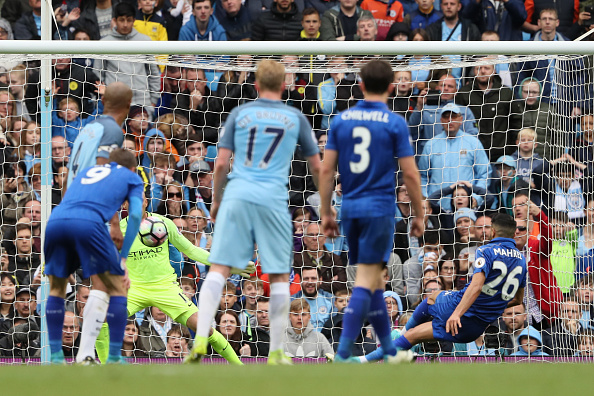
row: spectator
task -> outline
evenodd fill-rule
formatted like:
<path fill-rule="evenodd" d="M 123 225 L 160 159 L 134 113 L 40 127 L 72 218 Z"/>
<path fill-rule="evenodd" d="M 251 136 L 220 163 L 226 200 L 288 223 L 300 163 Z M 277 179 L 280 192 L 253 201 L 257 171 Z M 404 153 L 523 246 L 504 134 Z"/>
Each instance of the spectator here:
<path fill-rule="evenodd" d="M 486 190 L 489 173 L 489 161 L 481 143 L 477 138 L 459 130 L 463 122 L 460 107 L 451 103 L 441 108 L 441 122 L 445 131 L 426 143 L 418 163 L 421 176 L 421 184 L 423 195 L 427 196 L 437 190 L 457 182 L 465 180 Z M 448 202 L 442 201 L 442 208 L 451 209 Z"/>
<path fill-rule="evenodd" d="M 447 72 L 438 77 L 437 86 L 433 92 L 429 93 L 429 90 L 421 90 L 420 97 L 417 101 L 415 110 L 411 114 L 408 123 L 410 128 L 411 136 L 416 145 L 416 153 L 420 154 L 428 141 L 443 132 L 442 123 L 437 119 L 441 114 L 442 109 L 449 103 L 453 103 L 458 90 L 457 85 L 456 78 Z M 463 118 L 462 131 L 473 136 L 479 135 L 474 114 L 468 106 L 459 106 Z"/>
<path fill-rule="evenodd" d="M 194 206 L 188 213 L 186 217 L 188 225 L 188 231 L 185 235 L 193 245 L 205 249 L 209 249 L 212 243 L 212 239 L 210 235 L 205 232 L 208 224 L 208 219 L 205 214 L 204 210 Z"/>
<path fill-rule="evenodd" d="M 454 255 L 447 254 L 439 260 L 438 266 L 438 270 L 439 278 L 443 286 L 443 290 L 457 290 L 457 275 L 459 272 L 458 261 L 453 259 Z"/>
<path fill-rule="evenodd" d="M 495 63 L 495 71 L 500 77 L 502 81 L 502 84 L 508 87 L 513 88 L 512 77 L 511 73 L 509 69 L 510 63 L 509 58 L 505 55 L 497 55 L 496 59 L 502 63 Z M 496 32 L 492 30 L 485 30 L 481 35 L 481 41 L 500 41 L 500 35 Z"/>
<path fill-rule="evenodd" d="M 491 160 L 501 157 L 515 140 L 515 133 L 520 129 L 521 121 L 519 117 L 519 110 L 513 104 L 513 91 L 509 88 L 502 85 L 501 78 L 496 74 L 493 64 L 489 64 L 474 67 L 475 77 L 473 83 L 462 87 L 456 95 L 456 103 L 467 106 L 471 109 L 478 121 L 479 138 Z"/>
<path fill-rule="evenodd" d="M 251 39 L 252 25 L 252 18 L 247 7 L 243 5 L 241 0 L 221 0 L 215 8 L 214 13 L 215 18 L 222 26 L 226 32 L 228 40 L 232 41 L 247 40 Z"/>
<path fill-rule="evenodd" d="M 16 113 L 15 99 L 9 89 L 5 88 L 0 88 L 0 126 L 4 132 L 10 135 L 13 131 L 17 132 L 13 128 L 13 123 L 18 120 Z"/>
<path fill-rule="evenodd" d="M 37 303 L 36 294 L 31 291 L 31 289 L 23 287 L 19 289 L 16 293 L 16 300 L 14 304 L 15 313 L 15 317 L 34 321 L 40 328 L 41 322 L 41 318 L 38 316 L 36 311 L 37 307 Z"/>
<path fill-rule="evenodd" d="M 74 97 L 61 99 L 58 104 L 58 110 L 52 112 L 52 136 L 60 136 L 65 137 L 71 149 L 76 138 L 82 129 L 90 122 L 95 120 L 95 117 L 88 117 L 83 119 L 81 116 L 81 111 L 79 102 Z M 97 112 L 94 112 L 93 116 L 97 116 Z"/>
<path fill-rule="evenodd" d="M 157 65 L 153 63 L 129 62 L 116 60 L 103 59 L 99 59 L 95 61 L 94 67 L 101 70 L 101 80 L 106 86 L 115 81 L 119 81 L 123 82 L 131 88 L 133 92 L 132 104 L 151 107 L 155 107 L 159 99 L 160 85 L 160 77 L 161 73 Z M 149 37 L 140 33 L 133 27 L 135 19 L 135 9 L 128 3 L 122 2 L 114 6 L 113 13 L 113 22 L 115 26 L 111 32 L 105 37 L 100 40 L 104 41 L 150 41 Z"/>
<path fill-rule="evenodd" d="M 275 0 L 270 9 L 263 12 L 254 22 L 252 28 L 252 40 L 257 41 L 294 41 L 299 39 L 301 30 L 301 21 L 302 17 L 293 0 Z"/>
<path fill-rule="evenodd" d="M 408 120 L 412 112 L 416 105 L 416 97 L 411 96 L 413 92 L 412 75 L 410 71 L 396 71 L 394 74 L 394 84 L 393 82 L 394 89 L 393 94 L 388 99 L 388 105 L 392 111 L 404 117 Z"/>
<path fill-rule="evenodd" d="M 227 281 L 224 287 L 220 302 L 219 308 L 219 312 L 224 312 L 230 310 L 237 312 L 241 312 L 241 308 L 238 302 L 237 289 L 234 283 L 230 281 Z"/>
<path fill-rule="evenodd" d="M 126 135 L 134 137 L 136 148 L 136 152 L 142 151 L 142 141 L 146 132 L 151 128 L 150 117 L 148 110 L 142 106 L 136 105 L 131 105 L 125 125 Z"/>
<path fill-rule="evenodd" d="M 580 233 L 577 243 L 576 254 L 577 259 L 575 275 L 576 280 L 578 280 L 589 273 L 594 269 L 594 262 L 591 261 L 594 259 L 594 234 L 594 200 L 590 197 L 585 210 L 585 221 Z"/>
<path fill-rule="evenodd" d="M 217 97 L 222 98 L 222 107 L 221 122 L 224 122 L 230 111 L 236 107 L 249 101 L 255 100 L 258 96 L 255 86 L 255 73 L 250 72 L 253 66 L 253 59 L 251 55 L 239 55 L 235 58 L 234 63 L 239 70 L 228 70 L 220 78 L 217 88 Z"/>
<path fill-rule="evenodd" d="M 156 307 L 149 307 L 145 309 L 145 316 L 140 328 L 140 340 L 141 349 L 145 350 L 149 355 L 155 352 L 160 352 L 164 353 L 166 349 L 167 335 L 173 324 L 173 320 Z"/>
<path fill-rule="evenodd" d="M 539 22 L 542 12 L 549 9 L 555 11 L 555 14 L 559 15 L 554 22 L 562 33 L 569 30 L 574 23 L 578 21 L 579 15 L 579 5 L 578 1 L 552 2 L 545 0 L 525 0 L 524 5 L 527 12 L 527 17 L 523 27 L 525 31 L 534 34 L 538 32 L 541 27 L 541 23 Z M 552 6 L 554 8 L 548 8 Z"/>
<path fill-rule="evenodd" d="M 320 12 L 312 7 L 310 7 L 303 10 L 301 24 L 303 29 L 300 35 L 300 41 L 321 41 L 321 32 L 320 34 L 321 21 Z M 309 59 L 313 62 L 313 54 Z M 330 1 L 326 2 L 330 4 Z"/>
<path fill-rule="evenodd" d="M 172 113 L 175 109 L 174 105 L 178 95 L 184 88 L 185 81 L 182 78 L 182 68 L 170 64 L 165 67 L 162 82 L 162 92 L 156 107 L 154 115 L 155 119 L 165 114 Z"/>
<path fill-rule="evenodd" d="M 410 20 L 410 29 L 426 29 L 430 25 L 435 22 L 441 19 L 443 15 L 439 10 L 435 9 L 433 0 L 416 0 L 417 5 L 418 3 L 418 8 L 410 13 L 405 13 L 406 17 Z"/>
<path fill-rule="evenodd" d="M 327 339 L 312 327 L 310 320 L 312 317 L 310 311 L 310 306 L 307 300 L 303 298 L 297 298 L 291 302 L 289 315 L 290 325 L 287 329 L 284 341 L 285 351 L 286 356 L 302 358 L 319 358 L 335 354 Z"/>
<path fill-rule="evenodd" d="M 360 4 L 360 6 L 363 10 L 367 10 L 371 12 L 376 22 L 377 38 L 378 41 L 385 41 L 390 28 L 393 23 L 403 21 L 403 5 L 397 0 L 385 2 L 380 0 L 364 0 Z M 356 33 L 361 37 L 360 32 Z"/>
<path fill-rule="evenodd" d="M 300 208 L 297 208 L 292 211 L 293 237 L 293 251 L 297 253 L 303 251 L 303 235 L 305 234 L 305 230 L 307 226 L 312 219 L 312 209 L 308 207 L 304 207 Z"/>
<path fill-rule="evenodd" d="M 543 350 L 548 354 L 557 357 L 562 357 L 573 356 L 577 352 L 579 337 L 584 331 L 579 321 L 581 312 L 580 305 L 576 299 L 572 298 L 566 298 L 561 305 L 561 315 L 557 323 L 549 330 L 543 332 L 543 342 L 544 346 Z"/>
<path fill-rule="evenodd" d="M 5 324 L 10 322 L 14 316 L 14 307 L 16 287 L 16 280 L 14 276 L 7 272 L 1 272 L 0 275 L 1 284 L 0 289 L 0 329 L 9 328 L 10 326 Z"/>
<path fill-rule="evenodd" d="M 16 110 L 16 119 L 30 121 L 31 117 L 25 103 L 25 93 L 27 86 L 27 67 L 22 64 L 17 65 L 9 71 L 9 80 L 10 84 L 9 88 L 15 99 L 14 106 Z"/>
<path fill-rule="evenodd" d="M 196 205 L 205 210 L 205 215 L 210 217 L 209 213 L 212 201 L 213 185 L 213 173 L 208 164 L 204 161 L 196 161 L 190 167 L 190 171 L 192 174 L 192 181 L 197 183 L 188 186 L 191 187 L 196 187 L 194 191 L 196 201 Z M 194 174 L 196 175 L 194 179 Z"/>
<path fill-rule="evenodd" d="M 170 107 L 174 112 L 188 119 L 190 124 L 195 128 L 207 126 L 210 127 L 218 127 L 221 121 L 221 98 L 214 96 L 208 86 L 204 69 L 184 68 L 182 71 L 183 85 L 180 84 L 182 89 L 181 93 L 174 96 L 171 102 Z M 218 133 L 203 136 L 205 140 L 213 144 L 218 141 Z"/>
<path fill-rule="evenodd" d="M 518 150 L 514 152 L 511 156 L 516 162 L 516 175 L 530 184 L 532 181 L 532 173 L 537 169 L 543 167 L 543 160 L 537 151 L 540 145 L 538 141 L 538 136 L 534 129 L 526 128 L 519 131 L 516 143 Z"/>
<path fill-rule="evenodd" d="M 325 41 L 331 40 L 348 41 L 358 40 L 357 31 L 357 22 L 362 16 L 373 17 L 372 13 L 359 7 L 356 0 L 339 0 L 339 5 L 334 6 L 325 12 L 322 17 L 321 34 L 321 39 Z"/>
<path fill-rule="evenodd" d="M 181 27 L 189 21 L 192 15 L 192 2 L 188 0 L 164 0 L 161 10 L 165 20 L 165 24 L 169 41 L 178 41 Z"/>
<path fill-rule="evenodd" d="M 542 351 L 542 339 L 538 331 L 530 331 L 530 328 L 529 328 L 522 331 L 519 336 L 517 341 L 519 345 L 518 351 L 510 355 L 512 356 L 548 356 L 548 354 Z"/>
<path fill-rule="evenodd" d="M 522 0 L 496 0 L 492 2 L 489 0 L 470 0 L 464 7 L 461 13 L 462 17 L 469 19 L 478 27 L 481 32 L 490 31 L 494 31 L 498 33 L 502 41 L 523 41 L 522 27 L 527 17 L 527 13 Z"/>
<path fill-rule="evenodd" d="M 32 231 L 33 239 L 33 251 L 37 253 L 41 253 L 41 202 L 38 200 L 31 200 L 24 204 L 22 214 L 22 218 L 17 222 L 24 222 L 29 223 Z M 40 176 L 41 169 L 40 165 L 36 163 L 36 174 Z M 36 183 L 38 188 L 40 188 L 40 178 Z M 33 185 L 35 191 L 35 185 Z"/>
<path fill-rule="evenodd" d="M 149 181 L 147 197 L 148 201 L 147 211 L 152 212 L 156 212 L 160 204 L 164 194 L 163 191 L 166 186 L 174 183 L 173 176 L 175 172 L 175 164 L 174 160 L 170 155 L 163 153 L 155 153 L 154 158 L 154 163 L 155 167 L 152 170 L 152 174 L 144 168 L 140 169 L 145 172 L 146 177 Z M 177 184 L 175 188 L 180 188 Z M 175 183 L 180 184 L 176 180 Z"/>
<path fill-rule="evenodd" d="M 390 27 L 387 34 L 385 41 L 408 41 L 410 33 L 410 29 L 408 25 L 404 22 L 394 22 Z"/>
<path fill-rule="evenodd" d="M 591 147 L 594 143 L 594 114 L 587 114 L 589 113 L 581 115 L 579 124 L 581 135 L 578 135 L 570 148 L 569 153 L 578 163 L 592 167 L 594 164 L 594 152 Z"/>
<path fill-rule="evenodd" d="M 28 3 L 30 10 L 24 12 L 14 24 L 14 36 L 16 40 L 40 40 L 41 36 L 41 0 L 29 0 Z"/>
<path fill-rule="evenodd" d="M 65 313 L 63 326 L 62 339 L 62 347 L 64 354 L 65 358 L 75 358 L 78 352 L 79 345 L 80 341 L 80 324 L 77 318 L 73 312 L 67 311 Z"/>
<path fill-rule="evenodd" d="M 594 335 L 588 331 L 587 333 L 581 334 L 579 337 L 578 350 L 574 356 L 585 357 L 594 357 Z"/>
<path fill-rule="evenodd" d="M 500 320 L 499 325 L 500 330 L 503 334 L 503 339 L 499 347 L 502 348 L 505 355 L 509 355 L 517 352 L 519 347 L 518 340 L 520 333 L 528 327 L 527 320 L 526 308 L 524 303 L 513 307 L 509 307 L 505 309 Z M 536 332 L 537 330 L 530 326 L 532 332 Z"/>
<path fill-rule="evenodd" d="M 129 358 L 146 358 L 150 356 L 143 350 L 140 344 L 139 339 L 140 330 L 137 322 L 133 319 L 128 318 L 126 326 L 123 340 L 122 351 L 122 356 Z"/>
<path fill-rule="evenodd" d="M 244 279 L 241 285 L 242 291 L 242 296 L 241 300 L 242 308 L 239 318 L 240 319 L 241 331 L 250 336 L 257 323 L 257 300 L 264 295 L 263 281 L 256 276 L 251 276 L 250 278 Z"/>
<path fill-rule="evenodd" d="M 256 325 L 250 339 L 251 356 L 260 357 L 268 357 L 270 337 L 269 330 L 270 322 L 268 312 L 269 314 L 269 299 L 266 297 L 260 297 L 257 299 L 256 314 Z"/>
<path fill-rule="evenodd" d="M 154 41 L 168 41 L 167 31 L 165 27 L 165 20 L 161 13 L 155 11 L 156 0 L 138 0 L 138 6 L 139 8 L 136 12 L 134 28 L 138 32 L 147 36 Z"/>
<path fill-rule="evenodd" d="M 568 217 L 566 213 L 553 212 L 549 222 L 552 229 L 553 241 L 550 256 L 551 266 L 558 285 L 564 295 L 568 295 L 572 288 L 575 282 L 576 262 L 576 255 L 578 236 L 578 231 L 573 223 L 569 221 Z"/>
<path fill-rule="evenodd" d="M 304 100 L 306 81 L 300 77 L 297 73 L 286 71 L 285 74 L 285 89 L 282 94 L 281 99 L 288 105 L 296 108 L 297 110 L 302 111 Z M 298 67 L 299 65 L 299 57 L 295 55 L 283 55 L 279 61 L 285 66 L 285 70 Z"/>
<path fill-rule="evenodd" d="M 90 33 L 86 29 L 82 28 L 76 28 L 71 34 L 72 39 L 78 41 L 90 41 L 91 39 Z M 73 58 L 73 63 L 86 67 L 91 68 L 93 65 L 93 60 L 90 58 Z"/>
<path fill-rule="evenodd" d="M 360 41 L 376 41 L 378 33 L 378 28 L 376 20 L 372 17 L 361 17 L 357 22 L 357 36 L 359 36 Z M 397 1 L 393 2 L 397 4 Z M 378 0 L 371 0 L 376 1 Z"/>
<path fill-rule="evenodd" d="M 204 161 L 205 157 L 207 153 L 207 148 L 202 138 L 199 134 L 191 134 L 183 141 L 184 147 L 182 151 L 183 155 L 180 160 L 176 165 L 177 165 L 178 170 L 188 170 L 191 165 L 199 161 Z M 190 183 L 187 180 L 186 183 Z"/>
<path fill-rule="evenodd" d="M 79 19 L 73 23 L 73 26 L 78 29 L 84 29 L 88 31 L 91 39 L 96 40 L 104 39 L 106 37 L 112 32 L 112 7 L 116 5 L 117 1 L 107 0 L 92 0 L 84 2 L 83 3 L 81 14 Z"/>
<path fill-rule="evenodd" d="M 155 213 L 163 215 L 171 219 L 182 217 L 186 215 L 188 208 L 188 201 L 185 199 L 183 186 L 179 182 L 175 181 L 166 186 L 163 195 Z"/>
<path fill-rule="evenodd" d="M 60 167 L 67 166 L 70 158 L 71 149 L 66 140 L 64 136 L 55 136 L 51 138 L 52 154 L 52 170 L 54 173 L 58 171 Z"/>
<path fill-rule="evenodd" d="M 454 233 L 454 253 L 459 254 L 462 249 L 469 247 L 471 241 L 472 235 L 471 231 L 474 227 L 477 218 L 475 212 L 468 208 L 459 208 L 454 214 L 454 222 L 455 226 Z"/>
<path fill-rule="evenodd" d="M 0 40 L 14 40 L 13 30 L 10 22 L 6 19 L 0 17 Z M 0 71 L 6 72 L 16 67 L 22 63 L 20 61 L 14 60 L 5 59 L 0 62 Z M 1 15 L 5 15 L 3 11 Z"/>
<path fill-rule="evenodd" d="M 576 292 L 575 294 L 580 305 L 581 314 L 580 317 L 580 323 L 581 327 L 590 331 L 594 328 L 594 317 L 592 314 L 594 298 L 594 277 L 590 272 L 587 276 L 583 276 L 578 281 L 576 285 Z"/>
<path fill-rule="evenodd" d="M 251 356 L 251 348 L 247 341 L 248 336 L 241 331 L 241 327 L 239 322 L 239 318 L 236 312 L 231 310 L 221 311 L 215 316 L 216 330 L 220 332 L 229 342 L 229 343 L 237 355 L 242 356 Z"/>
<path fill-rule="evenodd" d="M 553 275 L 549 258 L 552 247 L 552 236 L 547 217 L 533 202 L 529 201 L 528 205 L 528 212 L 539 225 L 541 238 L 528 238 L 527 220 L 516 219 L 517 226 L 515 238 L 517 247 L 526 257 L 528 271 L 526 293 L 524 298 L 526 303 L 529 323 L 537 328 L 545 328 L 549 326 L 553 318 L 557 317 L 559 310 L 559 304 L 562 299 L 562 294 Z"/>
<path fill-rule="evenodd" d="M 516 182 L 520 179 L 516 174 L 517 160 L 508 155 L 505 155 L 498 158 L 498 159 L 493 165 L 493 178 L 489 187 L 489 193 L 495 196 L 497 204 L 496 205 L 497 210 L 512 215 L 513 211 L 512 199 L 514 195 L 516 187 Z"/>
<path fill-rule="evenodd" d="M 182 359 L 189 354 L 188 346 L 188 342 L 191 338 L 190 332 L 186 327 L 179 324 L 174 324 L 171 328 L 167 333 L 167 340 L 165 352 L 165 357 L 170 358 L 175 358 Z"/>
<path fill-rule="evenodd" d="M 66 311 L 70 311 L 74 313 L 82 321 L 83 314 L 86 303 L 89 297 L 90 291 L 90 279 L 88 278 L 76 284 L 75 292 L 69 297 L 66 303 Z"/>
<path fill-rule="evenodd" d="M 32 240 L 31 227 L 30 223 L 17 223 L 16 228 L 16 235 L 14 243 L 15 244 L 16 252 L 15 256 L 10 256 L 8 268 L 10 272 L 14 272 L 17 281 L 19 285 L 29 285 L 33 277 L 35 270 L 40 264 L 40 258 L 38 253 L 33 253 L 32 246 Z"/>
<path fill-rule="evenodd" d="M 179 41 L 227 41 L 227 36 L 225 30 L 213 15 L 213 10 L 210 1 L 206 0 L 192 0 L 192 15 L 189 21 L 184 25 L 182 27 L 179 33 Z"/>
<path fill-rule="evenodd" d="M 3 231 L 6 236 L 7 228 L 15 224 L 19 217 L 20 212 L 27 202 L 36 198 L 34 193 L 26 180 L 26 171 L 24 162 L 20 161 L 11 170 L 15 173 L 11 173 L 12 177 L 5 176 L 2 180 L 3 191 L 1 200 L 2 204 L 2 221 Z"/>
<path fill-rule="evenodd" d="M 166 153 L 165 149 L 166 141 L 165 137 L 163 133 L 157 129 L 153 128 L 153 129 L 148 130 L 143 139 L 143 151 L 138 157 L 138 162 L 140 166 L 147 168 L 154 168 L 154 158 L 157 153 Z"/>
<path fill-rule="evenodd" d="M 322 331 L 324 324 L 331 315 L 332 309 L 332 301 L 333 295 L 321 289 L 321 272 L 320 268 L 310 267 L 302 267 L 300 273 L 302 281 L 301 286 L 301 291 L 293 295 L 292 299 L 299 299 L 303 298 L 311 309 L 307 311 L 311 316 L 311 323 L 314 329 L 318 332 Z"/>
<path fill-rule="evenodd" d="M 399 327 L 399 319 L 400 315 L 403 311 L 403 304 L 401 299 L 399 295 L 392 291 L 387 291 L 383 294 L 386 305 L 392 329 Z"/>

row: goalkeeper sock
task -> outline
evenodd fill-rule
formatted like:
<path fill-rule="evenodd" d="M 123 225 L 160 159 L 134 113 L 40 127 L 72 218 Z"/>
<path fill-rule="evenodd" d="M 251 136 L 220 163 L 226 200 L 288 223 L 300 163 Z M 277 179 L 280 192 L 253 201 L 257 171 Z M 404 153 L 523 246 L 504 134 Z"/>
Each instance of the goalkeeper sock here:
<path fill-rule="evenodd" d="M 97 338 L 95 345 L 97 356 L 101 363 L 105 364 L 107 360 L 109 351 L 109 328 L 107 323 L 104 323 L 101 328 L 100 332 Z"/>
<path fill-rule="evenodd" d="M 233 349 L 230 345 L 227 339 L 219 332 L 213 329 L 212 335 L 208 337 L 208 341 L 214 350 L 226 360 L 231 364 L 236 365 L 243 365 L 243 364 Z"/>
<path fill-rule="evenodd" d="M 283 350 L 283 335 L 286 330 L 287 322 L 289 316 L 290 298 L 290 290 L 288 282 L 276 282 L 271 284 L 270 291 L 270 308 L 269 312 L 270 324 L 270 344 L 269 351 Z"/>
<path fill-rule="evenodd" d="M 418 307 L 414 310 L 413 314 L 409 319 L 406 324 L 405 329 L 407 331 L 421 324 L 431 320 L 432 316 L 429 313 L 429 305 L 426 298 L 417 306 Z"/>
<path fill-rule="evenodd" d="M 391 325 L 383 295 L 383 290 L 378 289 L 372 294 L 368 317 L 369 321 L 375 330 L 378 339 L 383 348 L 385 354 L 393 356 L 397 353 L 396 349 L 393 345 L 391 335 Z"/>
<path fill-rule="evenodd" d="M 106 317 L 109 304 L 109 295 L 105 292 L 98 290 L 91 290 L 83 313 L 83 324 L 81 332 L 81 338 L 79 350 L 76 359 L 78 363 L 82 362 L 87 356 L 95 357 L 94 345 Z"/>
<path fill-rule="evenodd" d="M 343 323 L 343 329 L 340 338 L 337 354 L 344 359 L 348 359 L 351 355 L 354 342 L 360 335 L 362 326 L 370 307 L 371 301 L 371 291 L 361 287 L 355 287 L 353 290 L 352 296 L 344 314 Z"/>
<path fill-rule="evenodd" d="M 64 307 L 64 298 L 53 296 L 49 296 L 47 300 L 45 313 L 47 322 L 50 350 L 52 354 L 62 352 L 62 334 L 64 323 L 65 310 Z"/>
<path fill-rule="evenodd" d="M 109 303 L 109 308 L 107 314 L 107 321 L 109 328 L 109 355 L 108 359 L 113 358 L 119 358 L 122 352 L 121 352 L 124 334 L 127 321 L 127 297 L 123 296 L 112 296 Z"/>
<path fill-rule="evenodd" d="M 210 271 L 206 277 L 200 291 L 198 321 L 197 326 L 196 337 L 200 336 L 206 338 L 209 336 L 210 330 L 216 313 L 220 304 L 220 300 L 222 295 L 222 290 L 226 281 L 225 277 L 218 272 Z"/>

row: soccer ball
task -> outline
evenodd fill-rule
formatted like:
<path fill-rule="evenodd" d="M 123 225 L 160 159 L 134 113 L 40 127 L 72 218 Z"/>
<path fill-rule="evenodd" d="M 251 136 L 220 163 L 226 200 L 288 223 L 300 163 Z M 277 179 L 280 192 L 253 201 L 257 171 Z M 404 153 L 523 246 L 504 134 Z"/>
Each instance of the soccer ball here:
<path fill-rule="evenodd" d="M 166 226 L 164 222 L 160 218 L 153 216 L 149 216 L 142 220 L 139 229 L 139 236 L 143 244 L 149 247 L 155 247 L 160 245 L 167 240 L 168 234 Z"/>

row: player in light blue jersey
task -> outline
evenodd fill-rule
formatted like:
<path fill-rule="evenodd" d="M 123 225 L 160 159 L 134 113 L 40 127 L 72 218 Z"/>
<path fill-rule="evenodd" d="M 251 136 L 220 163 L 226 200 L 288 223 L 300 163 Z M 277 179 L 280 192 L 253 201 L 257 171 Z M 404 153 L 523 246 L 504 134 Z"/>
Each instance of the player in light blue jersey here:
<path fill-rule="evenodd" d="M 271 283 L 270 300 L 270 343 L 269 364 L 287 364 L 291 362 L 283 353 L 282 341 L 290 304 L 289 275 L 291 268 L 292 228 L 288 211 L 288 178 L 292 157 L 298 142 L 309 163 L 311 172 L 316 181 L 320 165 L 319 151 L 309 123 L 301 113 L 281 102 L 281 96 L 284 91 L 285 67 L 277 61 L 265 60 L 259 63 L 256 75 L 256 88 L 259 93 L 259 99 L 251 103 L 242 105 L 233 110 L 226 121 L 219 145 L 218 155 L 215 166 L 213 199 L 210 215 L 216 226 L 210 257 L 212 265 L 202 287 L 199 302 L 199 318 L 195 344 L 189 358 L 197 362 L 205 354 L 210 327 L 218 307 L 223 287 L 232 267 L 243 268 L 253 255 L 254 243 L 258 245 L 263 271 L 269 274 Z M 234 157 L 233 171 L 228 175 L 232 153 Z"/>
<path fill-rule="evenodd" d="M 477 248 L 473 275 L 470 282 L 460 291 L 434 292 L 416 308 L 400 337 L 393 341 L 393 346 L 404 351 L 399 351 L 397 361 L 404 361 L 410 359 L 411 355 L 409 351 L 412 346 L 421 342 L 446 341 L 457 343 L 467 343 L 475 340 L 484 332 L 488 325 L 497 319 L 507 307 L 511 307 L 522 304 L 527 273 L 526 261 L 522 253 L 517 249 L 515 241 L 516 223 L 512 217 L 506 214 L 496 214 L 492 220 L 493 239 L 487 245 Z M 374 361 L 382 358 L 382 347 L 365 357 L 361 361 Z"/>
<path fill-rule="evenodd" d="M 383 296 L 384 288 L 382 272 L 392 251 L 395 213 L 395 175 L 397 158 L 411 201 L 413 213 L 420 214 L 412 219 L 411 234 L 418 237 L 424 232 L 419 173 L 416 166 L 406 123 L 401 116 L 391 113 L 386 104 L 392 85 L 393 73 L 390 65 L 386 61 L 373 60 L 362 67 L 360 75 L 362 79 L 361 86 L 365 99 L 354 107 L 337 115 L 334 119 L 329 132 L 320 179 L 321 215 L 324 232 L 331 237 L 339 236 L 339 230 L 331 212 L 331 195 L 334 188 L 333 180 L 337 165 L 341 178 L 343 196 L 341 210 L 341 221 L 349 247 L 349 264 L 357 264 L 357 274 L 351 299 L 345 312 L 336 361 L 354 361 L 351 356 L 353 345 L 360 333 L 363 323 L 366 317 L 373 326 L 382 345 L 386 345 L 386 356 L 396 356 L 396 350 L 391 343 L 391 326 Z"/>
<path fill-rule="evenodd" d="M 126 118 L 131 104 L 132 96 L 132 90 L 125 84 L 120 82 L 116 82 L 108 85 L 105 90 L 102 100 L 104 107 L 103 114 L 83 128 L 75 140 L 72 151 L 71 158 L 69 162 L 68 187 L 81 170 L 96 164 L 101 165 L 107 163 L 111 151 L 122 146 L 123 140 L 123 132 L 121 126 Z"/>
<path fill-rule="evenodd" d="M 110 328 L 109 362 L 116 363 L 121 361 L 121 348 L 127 316 L 127 302 L 126 295 L 129 284 L 125 264 L 129 251 L 138 231 L 142 214 L 143 182 L 136 173 L 136 160 L 133 154 L 120 148 L 110 153 L 110 163 L 83 169 L 68 189 L 62 202 L 52 213 L 47 224 L 44 250 L 46 261 L 45 272 L 50 278 L 50 295 L 47 302 L 46 313 L 52 362 L 59 363 L 65 361 L 62 349 L 62 330 L 67 277 L 81 266 L 84 278 L 91 277 L 93 286 L 83 313 L 83 326 L 94 330 L 94 339 L 82 340 L 77 358 L 79 362 L 87 358 L 94 362 L 94 342 L 106 317 Z M 129 201 L 129 215 L 128 228 L 119 253 L 105 224 L 125 201 Z"/>

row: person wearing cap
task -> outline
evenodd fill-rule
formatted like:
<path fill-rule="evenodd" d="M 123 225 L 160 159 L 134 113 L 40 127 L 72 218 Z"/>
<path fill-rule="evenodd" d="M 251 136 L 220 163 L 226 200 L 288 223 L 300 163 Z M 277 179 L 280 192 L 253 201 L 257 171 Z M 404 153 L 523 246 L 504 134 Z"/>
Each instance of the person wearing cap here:
<path fill-rule="evenodd" d="M 456 245 L 461 245 L 466 248 L 470 242 L 471 238 L 471 230 L 475 223 L 477 218 L 475 213 L 472 209 L 468 208 L 460 208 L 455 212 L 454 216 L 455 230 L 454 229 L 455 237 L 455 251 L 458 252 L 461 250 L 461 247 Z"/>
<path fill-rule="evenodd" d="M 410 33 L 410 29 L 407 23 L 403 22 L 394 22 L 390 27 L 388 31 L 386 36 L 385 41 L 407 41 Z"/>
<path fill-rule="evenodd" d="M 396 292 L 392 291 L 385 291 L 383 294 L 384 300 L 386 304 L 392 325 L 392 329 L 398 327 L 398 320 L 400 316 L 403 311 L 403 303 L 401 298 Z"/>
<path fill-rule="evenodd" d="M 426 29 L 430 25 L 435 22 L 441 19 L 443 15 L 440 11 L 435 9 L 433 0 L 415 0 L 418 5 L 418 9 L 405 16 L 405 21 L 407 18 L 410 22 L 411 29 L 415 29 L 419 28 Z"/>
<path fill-rule="evenodd" d="M 439 91 L 439 97 L 435 97 L 424 95 L 428 90 L 421 90 L 420 95 L 422 97 L 417 100 L 415 109 L 410 115 L 408 123 L 410 127 L 412 140 L 416 142 L 416 147 L 417 153 L 421 153 L 423 148 L 428 140 L 444 131 L 440 121 L 441 111 L 446 104 L 453 103 L 458 89 L 458 85 L 455 77 L 447 71 L 439 73 L 437 71 L 432 78 L 437 80 L 437 86 L 434 90 Z M 474 136 L 478 135 L 478 130 L 475 116 L 469 107 L 457 104 L 463 116 L 463 122 L 461 129 L 465 132 Z M 434 102 L 429 100 L 434 98 Z"/>
<path fill-rule="evenodd" d="M 515 183 L 520 178 L 516 176 L 517 160 L 507 154 L 498 158 L 493 167 L 494 170 L 492 179 L 489 188 L 489 193 L 496 196 L 498 202 L 496 204 L 499 210 L 504 211 L 508 214 L 513 215 L 513 208 L 512 201 Z"/>
<path fill-rule="evenodd" d="M 463 180 L 467 181 L 486 190 L 490 171 L 489 161 L 482 144 L 476 137 L 460 130 L 463 122 L 462 109 L 454 103 L 449 103 L 441 109 L 441 121 L 444 131 L 427 142 L 424 147 L 418 163 L 421 179 L 421 184 L 423 195 L 428 196 L 434 192 Z M 451 201 L 442 198 L 441 207 L 451 211 Z"/>

